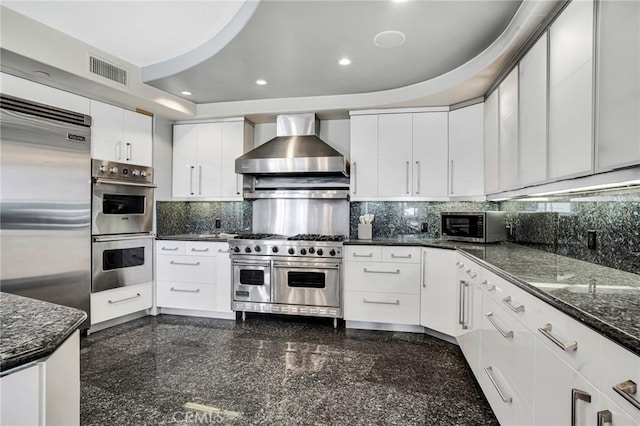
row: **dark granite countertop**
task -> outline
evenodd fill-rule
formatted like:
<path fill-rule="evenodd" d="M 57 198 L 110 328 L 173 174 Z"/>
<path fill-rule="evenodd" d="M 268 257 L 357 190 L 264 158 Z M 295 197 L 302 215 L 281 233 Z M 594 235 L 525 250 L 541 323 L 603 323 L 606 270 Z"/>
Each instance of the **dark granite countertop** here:
<path fill-rule="evenodd" d="M 162 235 L 155 236 L 157 240 L 165 240 L 188 241 L 193 241 L 216 242 L 226 242 L 229 240 L 234 238 L 236 234 L 223 233 L 203 234 L 192 233 L 188 234 Z"/>
<path fill-rule="evenodd" d="M 85 312 L 77 309 L 2 292 L 0 296 L 0 370 L 3 374 L 9 370 L 46 357 L 55 351 L 64 341 L 68 336 L 72 334 L 87 317 Z"/>
<path fill-rule="evenodd" d="M 412 237 L 387 238 L 368 240 L 346 240 L 345 245 L 404 245 L 456 249 L 485 266 L 492 271 L 636 354 L 640 356 L 640 275 L 590 263 L 512 243 L 476 244 L 462 243 L 432 239 L 423 239 Z"/>

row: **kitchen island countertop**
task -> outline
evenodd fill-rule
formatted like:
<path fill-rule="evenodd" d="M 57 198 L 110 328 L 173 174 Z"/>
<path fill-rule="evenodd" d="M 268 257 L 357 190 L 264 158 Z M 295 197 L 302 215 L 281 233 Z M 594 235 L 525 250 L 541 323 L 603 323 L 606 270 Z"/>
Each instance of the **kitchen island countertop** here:
<path fill-rule="evenodd" d="M 7 375 L 10 370 L 41 359 L 50 355 L 72 334 L 87 317 L 85 312 L 77 309 L 7 293 L 1 291 L 0 296 L 0 372 Z"/>
<path fill-rule="evenodd" d="M 401 245 L 456 249 L 483 265 L 493 272 L 631 351 L 640 357 L 640 275 L 579 260 L 513 243 L 474 244 L 421 238 L 410 236 L 407 237 L 385 238 L 366 240 L 347 240 L 344 245 L 379 245 L 388 246 Z"/>

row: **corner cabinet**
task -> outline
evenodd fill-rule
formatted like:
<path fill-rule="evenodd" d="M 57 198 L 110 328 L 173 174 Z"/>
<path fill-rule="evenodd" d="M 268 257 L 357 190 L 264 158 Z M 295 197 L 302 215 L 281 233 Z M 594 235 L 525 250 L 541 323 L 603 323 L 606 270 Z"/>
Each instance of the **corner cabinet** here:
<path fill-rule="evenodd" d="M 448 188 L 450 197 L 484 197 L 484 166 L 483 162 L 484 156 L 484 103 L 474 105 L 454 110 L 449 113 L 449 183 Z"/>
<path fill-rule="evenodd" d="M 456 250 L 449 250 L 433 248 L 423 248 L 422 253 L 421 290 L 421 306 L 420 322 L 422 326 L 449 336 L 456 336 L 457 325 L 455 315 L 451 315 L 451 307 L 456 305 L 458 297 L 456 272 L 454 266 L 458 256 Z"/>
<path fill-rule="evenodd" d="M 91 131 L 92 135 L 91 148 L 91 156 L 96 159 L 128 163 L 145 166 L 152 166 L 152 136 L 153 120 L 151 116 L 93 100 L 91 100 L 90 106 L 92 121 Z"/>
<path fill-rule="evenodd" d="M 223 121 L 191 124 L 175 124 L 173 130 L 173 197 L 180 198 L 204 198 L 228 201 L 241 201 L 243 188 L 241 175 L 235 173 L 235 160 L 253 145 L 254 128 L 242 118 L 224 120 Z"/>

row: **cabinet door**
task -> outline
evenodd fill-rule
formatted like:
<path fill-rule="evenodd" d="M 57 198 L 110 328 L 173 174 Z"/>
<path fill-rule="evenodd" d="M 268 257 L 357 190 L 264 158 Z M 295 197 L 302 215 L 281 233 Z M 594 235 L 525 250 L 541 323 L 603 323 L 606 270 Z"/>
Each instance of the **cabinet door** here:
<path fill-rule="evenodd" d="M 485 167 L 485 194 L 491 194 L 499 191 L 499 104 L 498 100 L 499 96 L 499 89 L 496 89 L 486 98 L 484 108 L 484 147 L 485 151 L 484 155 Z"/>
<path fill-rule="evenodd" d="M 232 292 L 231 275 L 231 262 L 229 256 L 228 243 L 218 243 L 216 246 L 216 310 L 218 312 L 231 312 L 231 296 Z"/>
<path fill-rule="evenodd" d="M 222 125 L 222 135 L 221 154 L 220 173 L 221 177 L 220 198 L 242 200 L 242 177 L 235 172 L 235 160 L 243 154 L 244 148 L 244 122 L 240 121 L 234 122 L 224 122 Z"/>
<path fill-rule="evenodd" d="M 378 116 L 374 115 L 364 115 L 360 116 L 352 116 L 350 120 L 350 143 L 351 159 L 350 164 L 351 168 L 350 179 L 350 184 L 352 199 L 360 199 L 370 197 L 376 197 L 378 194 Z"/>
<path fill-rule="evenodd" d="M 221 190 L 221 176 L 220 171 L 221 165 L 222 143 L 222 123 L 207 123 L 203 124 L 198 124 L 198 137 L 197 154 L 198 158 L 196 174 L 197 178 L 196 186 L 197 190 L 195 195 L 198 197 L 218 197 Z"/>
<path fill-rule="evenodd" d="M 517 188 L 518 184 L 518 77 L 518 67 L 515 67 L 500 85 L 499 90 L 499 115 L 500 119 L 499 132 L 499 186 L 501 190 L 509 190 Z"/>
<path fill-rule="evenodd" d="M 549 84 L 549 178 L 556 179 L 583 175 L 592 173 L 593 165 L 592 109 L 593 105 L 593 0 L 572 1 L 551 26 L 549 32 L 550 41 Z"/>
<path fill-rule="evenodd" d="M 412 192 L 412 114 L 384 114 L 378 116 L 378 195 L 387 197 L 410 196 Z"/>
<path fill-rule="evenodd" d="M 91 144 L 91 156 L 96 159 L 120 162 L 124 161 L 125 150 L 123 138 L 123 109 L 118 107 L 97 101 L 91 100 L 91 114 L 92 120 L 91 133 L 92 137 Z"/>
<path fill-rule="evenodd" d="M 173 130 L 173 186 L 172 191 L 173 197 L 193 197 L 196 193 L 196 169 L 198 157 L 197 149 L 198 145 L 198 126 L 191 124 L 186 124 L 182 125 L 174 125 Z"/>
<path fill-rule="evenodd" d="M 422 250 L 421 297 L 421 325 L 450 336 L 456 335 L 456 316 L 451 307 L 456 306 L 457 296 L 455 263 L 457 255 L 456 251 L 441 249 L 427 248 Z"/>
<path fill-rule="evenodd" d="M 447 179 L 448 147 L 448 113 L 443 112 L 413 114 L 413 196 L 431 198 L 438 197 L 447 197 L 448 184 Z"/>
<path fill-rule="evenodd" d="M 599 1 L 599 20 L 597 76 L 597 136 L 596 140 L 597 156 L 597 172 L 640 163 L 640 7 L 640 3 L 636 1 Z"/>
<path fill-rule="evenodd" d="M 44 416 L 44 392 L 41 392 L 40 386 L 41 378 L 41 365 L 37 364 L 30 367 L 0 378 L 0 387 L 2 391 L 0 395 L 1 400 L 0 423 L 4 425 L 21 426 L 31 426 L 45 424 L 41 421 Z"/>
<path fill-rule="evenodd" d="M 152 166 L 152 117 L 147 115 L 127 110 L 123 110 L 124 134 L 123 138 L 124 146 L 124 161 L 137 165 Z"/>
<path fill-rule="evenodd" d="M 546 32 L 536 43 L 519 64 L 519 141 L 518 164 L 518 180 L 520 188 L 547 180 L 547 53 L 547 46 L 548 40 Z"/>
<path fill-rule="evenodd" d="M 484 120 L 483 103 L 470 106 L 449 112 L 449 196 L 476 196 L 484 194 L 484 165 L 483 126 Z"/>

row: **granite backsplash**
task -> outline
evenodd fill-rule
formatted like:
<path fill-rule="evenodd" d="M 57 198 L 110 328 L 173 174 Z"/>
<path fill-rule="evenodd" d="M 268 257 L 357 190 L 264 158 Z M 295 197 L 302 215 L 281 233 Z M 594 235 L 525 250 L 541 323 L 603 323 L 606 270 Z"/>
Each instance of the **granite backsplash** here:
<path fill-rule="evenodd" d="M 193 233 L 211 233 L 216 231 L 215 224 L 216 219 L 220 220 L 220 232 L 231 233 L 245 233 L 251 231 L 252 223 L 252 203 L 247 201 L 237 202 L 180 202 L 158 201 L 156 205 L 157 223 L 157 236 L 166 236 Z"/>

